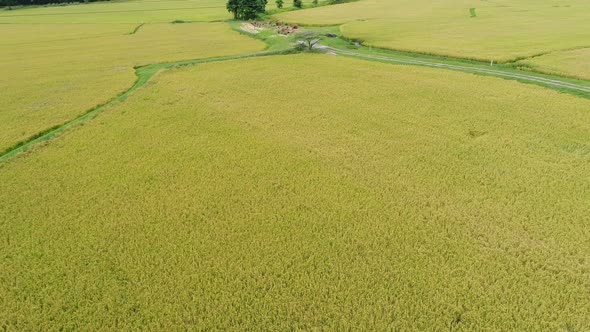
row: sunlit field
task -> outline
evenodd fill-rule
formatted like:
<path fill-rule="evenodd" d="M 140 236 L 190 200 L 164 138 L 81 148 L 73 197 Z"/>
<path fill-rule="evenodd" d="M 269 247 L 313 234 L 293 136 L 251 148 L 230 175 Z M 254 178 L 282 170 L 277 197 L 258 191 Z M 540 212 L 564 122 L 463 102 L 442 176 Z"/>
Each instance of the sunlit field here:
<path fill-rule="evenodd" d="M 113 1 L 0 9 L 0 331 L 517 331 L 589 331 L 590 325 L 590 2 L 583 0 L 361 0 L 327 7 L 328 0 L 305 0 L 302 10 L 293 10 L 291 0 L 280 11 L 272 0 L 258 22 L 233 21 L 224 0 L 117 0 Z"/>
<path fill-rule="evenodd" d="M 361 40 L 367 45 L 384 48 L 488 61 L 507 62 L 558 50 L 589 46 L 590 34 L 590 3 L 584 0 L 554 1 L 535 1 L 531 0 L 511 1 L 506 0 L 488 1 L 464 0 L 433 1 L 399 0 L 359 0 L 361 1 L 334 6 L 285 13 L 276 16 L 277 20 L 317 25 L 341 25 L 342 34 L 349 38 Z"/>
<path fill-rule="evenodd" d="M 586 80 L 590 80 L 590 48 L 585 48 L 573 50 L 556 52 L 518 62 L 518 64 L 528 68 L 546 73 L 571 77 Z"/>
<path fill-rule="evenodd" d="M 14 23 L 18 24 L 29 23 L 117 23 L 166 23 L 174 21 L 207 22 L 231 19 L 231 15 L 226 9 L 226 0 L 131 0 L 129 1 L 113 1 L 61 6 L 52 6 L 20 9 L 11 11 L 0 8 L 0 23 Z M 271 10 L 276 9 L 275 0 L 269 0 L 267 8 Z M 285 0 L 285 8 L 291 8 L 293 0 Z M 310 6 L 313 0 L 303 0 L 304 5 Z M 325 0 L 319 1 L 324 4 Z"/>
<path fill-rule="evenodd" d="M 590 144 L 590 101 L 538 87 L 487 77 L 409 66 L 397 66 L 322 55 L 295 55 L 213 63 L 164 72 L 124 102 L 38 148 L 5 163 L 0 167 L 0 258 L 0 325 L 12 330 L 60 329 L 71 330 L 273 330 L 530 331 L 583 331 L 590 328 L 590 227 Z"/>
<path fill-rule="evenodd" d="M 163 62 L 247 53 L 264 49 L 264 43 L 232 31 L 227 23 L 192 23 L 188 24 L 160 24 L 132 25 L 127 24 L 33 25 L 0 25 L 0 33 L 5 37 L 0 42 L 0 71 L 2 75 L 0 79 L 0 151 L 41 131 L 64 122 L 99 104 L 104 103 L 130 87 L 135 82 L 134 66 Z"/>
<path fill-rule="evenodd" d="M 138 0 L 136 1 L 113 1 L 63 6 L 55 6 L 19 9 L 10 11 L 6 10 L 0 10 L 0 23 L 95 23 L 164 23 L 176 20 L 197 21 L 204 21 L 223 20 L 232 18 L 225 8 L 225 0 Z"/>

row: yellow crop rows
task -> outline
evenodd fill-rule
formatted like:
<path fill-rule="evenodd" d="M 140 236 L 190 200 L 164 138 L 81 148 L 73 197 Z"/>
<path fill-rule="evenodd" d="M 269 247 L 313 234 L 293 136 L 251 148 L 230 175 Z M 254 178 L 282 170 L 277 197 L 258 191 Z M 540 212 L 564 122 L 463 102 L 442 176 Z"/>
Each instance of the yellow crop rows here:
<path fill-rule="evenodd" d="M 43 147 L 5 163 L 0 169 L 0 259 L 0 324 L 15 330 L 47 329 L 84 330 L 271 330 L 534 331 L 587 330 L 590 325 L 590 244 L 588 235 L 590 187 L 590 102 L 543 88 L 487 77 L 409 66 L 397 66 L 322 55 L 296 55 L 210 63 L 161 73 L 127 100 Z"/>

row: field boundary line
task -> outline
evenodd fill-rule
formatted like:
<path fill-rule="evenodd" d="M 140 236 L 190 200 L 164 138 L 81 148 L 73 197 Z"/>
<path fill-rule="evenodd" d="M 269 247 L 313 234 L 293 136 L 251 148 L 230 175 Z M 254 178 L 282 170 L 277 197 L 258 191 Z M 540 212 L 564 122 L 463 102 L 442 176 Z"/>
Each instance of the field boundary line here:
<path fill-rule="evenodd" d="M 142 23 L 138 25 L 129 33 L 126 35 L 133 35 L 137 33 L 145 24 L 146 23 Z"/>

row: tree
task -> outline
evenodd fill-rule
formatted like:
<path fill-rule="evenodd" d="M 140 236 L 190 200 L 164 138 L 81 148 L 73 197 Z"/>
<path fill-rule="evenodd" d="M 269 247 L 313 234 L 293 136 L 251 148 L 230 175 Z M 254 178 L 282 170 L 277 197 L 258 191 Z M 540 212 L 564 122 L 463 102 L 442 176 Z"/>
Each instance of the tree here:
<path fill-rule="evenodd" d="M 247 20 L 256 18 L 258 14 L 263 13 L 267 4 L 267 0 L 228 0 L 226 7 L 228 11 L 234 15 L 234 19 L 238 19 Z"/>
<path fill-rule="evenodd" d="M 315 6 L 319 5 L 318 4 L 318 0 L 313 0 L 312 4 Z"/>
<path fill-rule="evenodd" d="M 278 8 L 280 9 L 283 8 L 284 0 L 276 0 L 277 9 Z"/>
<path fill-rule="evenodd" d="M 297 35 L 297 39 L 300 46 L 301 44 L 305 50 L 306 48 L 308 51 L 312 51 L 315 45 L 320 42 L 322 37 L 316 33 L 312 31 L 306 31 L 308 32 L 303 32 Z"/>
<path fill-rule="evenodd" d="M 267 0 L 228 0 L 226 5 L 227 11 L 234 15 L 234 19 L 239 20 L 250 20 L 256 18 L 260 13 L 264 13 L 266 6 Z"/>
<path fill-rule="evenodd" d="M 294 0 L 293 2 L 293 6 L 297 8 L 302 8 L 303 5 L 302 0 Z"/>
<path fill-rule="evenodd" d="M 238 15 L 240 4 L 240 0 L 228 0 L 226 7 L 228 11 L 232 13 L 234 17 L 234 19 L 238 19 Z"/>
<path fill-rule="evenodd" d="M 240 8 L 238 16 L 241 19 L 247 20 L 251 19 L 255 19 L 260 13 L 264 13 L 267 2 L 267 0 L 241 0 L 242 5 Z"/>

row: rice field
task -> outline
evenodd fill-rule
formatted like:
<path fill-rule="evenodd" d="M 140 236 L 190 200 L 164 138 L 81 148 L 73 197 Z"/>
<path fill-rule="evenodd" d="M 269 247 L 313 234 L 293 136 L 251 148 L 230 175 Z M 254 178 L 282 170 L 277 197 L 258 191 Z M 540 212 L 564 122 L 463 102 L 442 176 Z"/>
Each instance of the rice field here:
<path fill-rule="evenodd" d="M 523 60 L 518 62 L 517 65 L 533 70 L 551 74 L 571 77 L 586 80 L 590 80 L 590 48 L 583 48 L 572 50 L 562 51 L 551 53 L 537 57 Z"/>
<path fill-rule="evenodd" d="M 133 0 L 131 1 L 117 1 L 82 3 L 75 5 L 38 7 L 34 8 L 27 8 L 9 11 L 0 9 L 0 23 L 11 23 L 20 24 L 43 23 L 49 24 L 64 23 L 70 24 L 81 23 L 112 23 L 167 23 L 177 20 L 205 22 L 219 20 L 224 20 L 232 18 L 225 8 L 225 0 Z"/>
<path fill-rule="evenodd" d="M 226 9 L 226 0 L 116 0 L 112 1 L 97 2 L 63 6 L 44 6 L 14 10 L 4 10 L 0 7 L 0 24 L 6 23 L 19 24 L 43 23 L 48 24 L 90 24 L 94 23 L 123 24 L 156 23 L 168 23 L 174 21 L 201 22 L 221 21 L 231 19 L 231 15 Z M 275 0 L 269 0 L 267 7 L 268 11 L 276 9 Z M 293 0 L 285 0 L 284 8 L 291 8 Z M 303 0 L 304 5 L 310 6 L 313 0 Z M 320 4 L 326 1 L 321 0 Z"/>
<path fill-rule="evenodd" d="M 5 149 L 42 131 L 71 119 L 98 105 L 106 102 L 131 87 L 136 79 L 133 67 L 148 64 L 247 53 L 264 49 L 266 44 L 234 32 L 227 23 L 161 24 L 0 24 L 0 32 L 4 37 L 0 42 L 0 92 L 0 152 Z"/>
<path fill-rule="evenodd" d="M 490 1 L 462 0 L 435 1 L 395 0 L 361 0 L 359 1 L 335 6 L 284 13 L 276 16 L 277 20 L 315 25 L 340 25 L 341 32 L 346 37 L 363 41 L 367 45 L 376 47 L 485 61 L 510 62 L 542 54 L 569 49 L 590 46 L 590 3 L 584 0 L 544 1 L 525 0 L 517 1 L 500 0 Z M 583 57 L 579 62 L 587 61 L 587 57 Z M 569 72 L 576 68 L 568 68 Z"/>
<path fill-rule="evenodd" d="M 590 236 L 588 227 L 590 212 L 590 101 L 511 81 L 427 68 L 390 65 L 323 55 L 294 55 L 212 63 L 163 72 L 121 104 L 35 150 L 0 165 L 0 325 L 9 330 L 315 330 L 486 331 L 584 331 L 590 329 Z"/>

